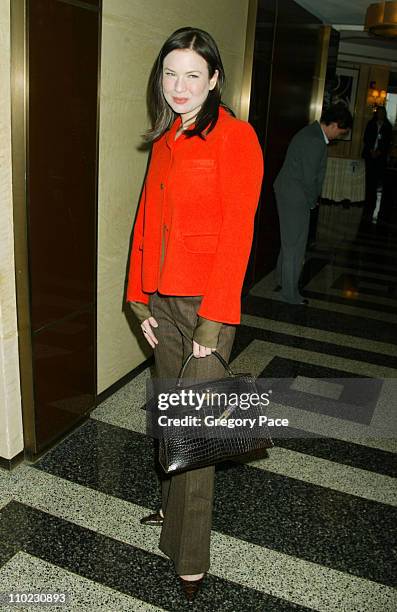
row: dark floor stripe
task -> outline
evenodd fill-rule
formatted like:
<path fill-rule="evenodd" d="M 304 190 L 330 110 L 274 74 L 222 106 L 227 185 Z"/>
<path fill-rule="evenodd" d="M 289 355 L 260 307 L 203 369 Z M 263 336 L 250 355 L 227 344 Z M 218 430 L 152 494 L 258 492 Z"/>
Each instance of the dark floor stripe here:
<path fill-rule="evenodd" d="M 13 557 L 15 553 L 15 549 L 11 546 L 5 543 L 1 543 L 0 546 L 0 568 L 4 565 Z M 1 515 L 1 509 L 0 511 L 0 517 Z M 1 587 L 0 590 L 1 592 Z"/>
<path fill-rule="evenodd" d="M 302 337 L 295 335 L 291 335 L 251 326 L 240 325 L 237 329 L 236 337 L 231 358 L 234 359 L 254 340 L 269 342 L 279 345 L 291 347 L 308 351 L 319 354 L 319 360 L 321 363 L 321 354 L 332 355 L 359 362 L 369 363 L 389 368 L 393 368 L 397 370 L 397 344 L 396 347 L 396 356 L 387 355 L 350 347 L 345 345 L 340 345 Z M 306 326 L 310 328 L 309 322 Z M 318 325 L 313 325 L 312 327 L 318 327 Z M 347 375 L 352 376 L 352 374 L 345 374 Z"/>
<path fill-rule="evenodd" d="M 303 295 L 307 298 L 326 302 L 330 304 L 339 304 L 360 309 L 372 310 L 381 313 L 396 314 L 396 305 L 389 305 L 381 304 L 375 300 L 374 302 L 365 301 L 357 298 L 352 299 L 352 298 L 340 296 L 332 295 L 328 293 L 304 288 Z"/>
<path fill-rule="evenodd" d="M 247 314 L 303 326 L 310 327 L 343 334 L 389 343 L 395 343 L 397 338 L 397 324 L 383 322 L 379 320 L 340 313 L 316 308 L 312 306 L 295 306 L 271 299 L 250 295 L 243 300 L 243 312 Z"/>
<path fill-rule="evenodd" d="M 372 297 L 379 298 L 386 298 L 396 300 L 396 288 L 392 286 L 381 288 L 383 289 L 378 289 L 366 287 L 359 283 L 356 289 L 353 285 L 352 289 L 357 291 L 359 295 Z M 346 291 L 345 287 L 341 287 L 340 289 Z"/>
<path fill-rule="evenodd" d="M 376 297 L 380 296 L 385 297 L 393 297 L 393 291 L 395 291 L 395 287 L 393 287 L 393 281 L 383 279 L 365 278 L 360 275 L 362 269 L 360 265 L 357 275 L 346 273 L 341 273 L 340 275 L 332 285 L 332 288 L 340 289 L 342 291 L 345 289 L 359 288 L 359 294 L 364 294 Z M 335 261 L 327 258 L 318 257 L 314 256 L 306 261 L 301 277 L 300 285 L 303 289 L 308 286 L 312 279 L 318 276 L 322 270 L 327 265 L 335 266 Z M 380 287 L 379 291 L 360 287 L 361 283 L 366 281 L 369 282 L 376 282 L 386 287 L 383 291 Z M 346 302 L 341 302 L 350 305 L 356 305 L 357 298 L 353 300 L 346 295 Z M 367 302 L 361 301 L 364 307 Z M 323 293 L 317 292 L 321 295 Z"/>
<path fill-rule="evenodd" d="M 315 277 L 317 277 L 325 267 L 331 263 L 328 257 L 322 257 L 316 254 L 315 255 L 305 261 L 305 262 L 300 279 L 300 286 L 304 287 Z"/>
<path fill-rule="evenodd" d="M 185 603 L 170 562 L 161 557 L 105 536 L 31 507 L 12 501 L 1 511 L 0 540 L 11 543 L 15 550 L 19 549 L 60 567 L 123 593 L 175 612 L 188 609 L 202 612 L 225 611 L 247 612 L 247 610 L 285 612 L 295 610 L 303 612 L 309 609 L 214 576 L 208 575 L 193 605 Z"/>
<path fill-rule="evenodd" d="M 344 256 L 340 253 L 336 253 L 327 258 L 327 262 L 330 266 L 343 267 L 359 271 L 370 272 L 368 273 L 387 275 L 393 278 L 397 276 L 397 272 L 396 267 L 391 267 L 390 262 L 386 263 L 386 269 L 384 266 L 380 265 L 370 265 L 370 262 L 367 263 L 360 260 L 358 261 L 350 258 L 349 255 Z M 313 259 L 309 259 L 307 263 L 309 264 Z M 324 257 L 322 251 L 320 257 Z M 317 251 L 314 255 L 318 255 Z M 312 258 L 316 260 L 316 257 Z"/>
<path fill-rule="evenodd" d="M 310 378 L 333 379 L 338 379 L 338 383 L 343 381 L 347 384 L 349 380 L 344 381 L 344 379 L 353 379 L 361 382 L 361 380 L 368 381 L 374 381 L 377 390 L 382 381 L 364 376 L 361 377 L 356 374 L 335 368 L 328 367 L 318 364 L 307 363 L 303 361 L 286 358 L 279 356 L 275 356 L 264 369 L 260 374 L 258 378 L 292 379 L 301 376 Z"/>
<path fill-rule="evenodd" d="M 395 299 L 397 289 L 397 285 L 389 280 L 366 277 L 358 275 L 346 274 L 341 274 L 333 283 L 331 287 L 334 289 L 338 289 L 348 297 L 354 293 L 358 295 L 374 296 L 376 298 L 382 298 Z M 373 286 L 365 286 L 368 284 Z"/>
<path fill-rule="evenodd" d="M 346 258 L 354 264 L 360 264 L 358 265 L 369 263 L 379 265 L 379 272 L 384 265 L 389 266 L 397 266 L 397 257 L 388 254 L 368 252 L 366 249 L 373 245 L 366 245 L 362 247 L 354 248 L 350 248 L 349 245 L 336 245 L 332 246 L 332 250 L 337 256 L 342 253 L 345 254 Z"/>
<path fill-rule="evenodd" d="M 390 585 L 393 579 L 391 540 L 396 518 L 395 509 L 389 506 L 251 467 L 233 464 L 233 469 L 218 470 L 215 503 L 214 528 L 224 533 L 335 569 Z M 90 420 L 37 463 L 35 467 L 69 480 L 147 507 L 156 508 L 159 504 L 159 491 L 152 464 L 153 448 L 151 440 L 140 434 L 99 422 Z"/>
<path fill-rule="evenodd" d="M 358 576 L 392 586 L 396 585 L 397 561 L 393 547 L 396 543 L 395 530 L 397 515 L 395 508 L 283 476 L 264 472 L 260 469 L 241 465 L 227 470 L 218 471 L 216 485 L 221 494 L 215 496 L 213 529 L 244 540 L 350 574 Z M 238 516 L 238 521 L 230 520 L 233 516 Z"/>
<path fill-rule="evenodd" d="M 373 472 L 397 478 L 397 463 L 396 456 L 392 453 L 333 438 L 318 438 L 311 432 L 290 429 L 290 433 L 294 435 L 290 439 L 280 438 L 276 440 L 276 445 L 287 449 L 346 465 L 352 467 Z"/>
<path fill-rule="evenodd" d="M 332 286 L 333 287 L 341 289 L 350 283 L 355 287 L 359 287 L 365 283 L 369 283 L 378 285 L 380 290 L 384 289 L 385 293 L 391 287 L 395 287 L 397 284 L 389 279 L 385 279 L 377 277 L 372 277 L 359 274 L 355 275 L 351 273 L 342 273 L 335 281 Z"/>
<path fill-rule="evenodd" d="M 378 248 L 381 250 L 385 250 L 397 251 L 397 240 L 392 238 L 393 237 L 384 234 L 377 237 L 368 234 L 365 236 L 359 236 L 352 244 L 356 246 L 361 246 L 365 248 L 365 246 L 374 248 Z"/>
<path fill-rule="evenodd" d="M 321 415 L 326 415 L 361 424 L 370 425 L 374 415 L 383 384 L 382 380 L 367 378 L 359 378 L 349 373 L 317 365 L 308 364 L 298 361 L 275 356 L 258 377 L 258 385 L 260 389 L 264 386 L 264 390 L 272 389 L 272 400 L 283 406 L 287 406 Z M 336 389 L 339 393 L 338 399 L 326 397 L 296 389 L 292 386 L 297 376 L 312 379 L 328 380 L 328 384 L 339 385 Z M 283 433 L 283 437 L 289 437 L 289 432 L 287 428 Z M 267 415 L 272 416 L 268 409 Z"/>

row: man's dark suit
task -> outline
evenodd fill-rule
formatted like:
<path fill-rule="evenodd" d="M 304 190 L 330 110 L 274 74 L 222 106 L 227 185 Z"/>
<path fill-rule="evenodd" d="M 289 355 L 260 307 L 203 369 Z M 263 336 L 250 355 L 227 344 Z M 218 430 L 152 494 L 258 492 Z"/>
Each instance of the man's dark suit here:
<path fill-rule="evenodd" d="M 387 158 L 390 147 L 392 136 L 392 124 L 387 120 L 378 126 L 376 116 L 367 123 L 364 135 L 364 146 L 362 156 L 365 160 L 366 168 L 366 203 L 363 218 L 364 221 L 371 222 L 376 206 L 378 186 L 382 184 L 387 164 Z M 377 142 L 376 154 L 372 153 Z M 378 129 L 379 131 L 379 139 L 378 136 Z"/>
<path fill-rule="evenodd" d="M 322 128 L 317 121 L 301 130 L 294 136 L 289 145 L 284 163 L 276 179 L 274 186 L 280 223 L 281 247 L 277 265 L 278 282 L 282 287 L 282 296 L 285 301 L 296 304 L 303 302 L 298 290 L 298 283 L 303 263 L 310 221 L 310 209 L 315 206 L 321 193 L 327 164 L 327 146 Z"/>

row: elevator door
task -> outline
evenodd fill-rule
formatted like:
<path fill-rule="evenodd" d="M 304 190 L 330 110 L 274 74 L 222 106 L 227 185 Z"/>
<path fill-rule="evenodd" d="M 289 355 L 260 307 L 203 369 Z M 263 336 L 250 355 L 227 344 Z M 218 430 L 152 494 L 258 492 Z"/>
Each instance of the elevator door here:
<path fill-rule="evenodd" d="M 30 286 L 34 397 L 34 418 L 29 425 L 32 429 L 33 448 L 27 450 L 31 456 L 41 452 L 76 425 L 94 405 L 96 388 L 96 333 L 95 328 L 96 306 L 97 164 L 97 118 L 100 12 L 100 0 L 27 0 L 28 55 L 28 173 L 27 178 L 28 250 Z"/>

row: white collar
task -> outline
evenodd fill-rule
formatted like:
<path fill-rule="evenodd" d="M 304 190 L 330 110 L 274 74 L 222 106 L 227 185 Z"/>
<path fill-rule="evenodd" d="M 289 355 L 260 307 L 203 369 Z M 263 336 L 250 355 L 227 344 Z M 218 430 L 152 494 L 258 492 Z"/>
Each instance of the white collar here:
<path fill-rule="evenodd" d="M 329 140 L 324 131 L 321 125 L 321 123 L 319 123 L 320 127 L 324 137 L 325 142 L 328 146 L 329 143 Z"/>

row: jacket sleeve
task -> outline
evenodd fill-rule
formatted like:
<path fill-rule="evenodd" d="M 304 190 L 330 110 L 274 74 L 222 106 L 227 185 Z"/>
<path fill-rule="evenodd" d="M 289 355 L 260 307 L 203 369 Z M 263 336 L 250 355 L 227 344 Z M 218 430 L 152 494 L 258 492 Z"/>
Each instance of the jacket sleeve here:
<path fill-rule="evenodd" d="M 380 151 L 381 151 L 386 157 L 390 148 L 392 137 L 392 127 L 390 123 L 385 123 L 382 132 L 382 138 L 380 139 L 379 146 Z"/>
<path fill-rule="evenodd" d="M 142 292 L 142 268 L 143 246 L 143 238 L 144 216 L 146 192 L 146 186 L 145 184 L 138 208 L 138 211 L 134 227 L 132 246 L 129 265 L 129 270 L 126 297 L 126 301 L 131 302 L 138 302 L 148 304 L 149 300 L 149 295 Z"/>
<path fill-rule="evenodd" d="M 235 324 L 240 322 L 241 292 L 252 242 L 255 213 L 259 198 L 263 174 L 263 160 L 261 148 L 254 130 L 247 122 L 233 121 L 231 125 L 225 128 L 218 158 L 220 199 L 222 216 L 222 222 L 212 268 L 198 313 L 203 318 L 224 323 Z"/>
<path fill-rule="evenodd" d="M 364 144 L 362 153 L 362 157 L 365 158 L 369 158 L 370 156 L 370 152 L 374 145 L 374 140 L 372 135 L 373 133 L 373 122 L 371 119 L 367 124 L 364 132 L 363 141 Z"/>
<path fill-rule="evenodd" d="M 307 200 L 310 205 L 314 205 L 316 203 L 322 189 L 319 186 L 322 175 L 324 171 L 323 164 L 326 144 L 318 139 L 314 139 L 304 146 L 305 143 L 301 143 L 301 151 L 300 155 L 301 163 L 303 185 Z"/>

